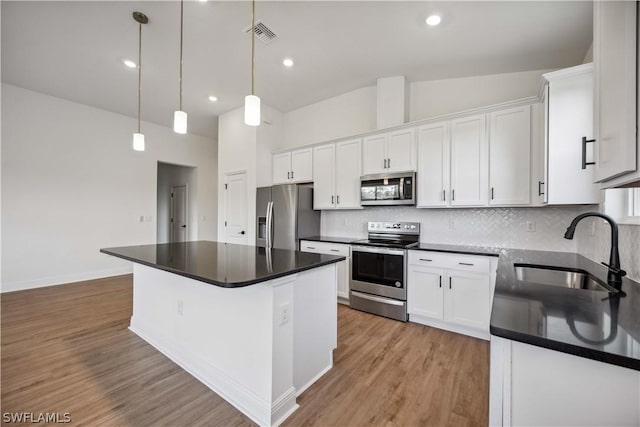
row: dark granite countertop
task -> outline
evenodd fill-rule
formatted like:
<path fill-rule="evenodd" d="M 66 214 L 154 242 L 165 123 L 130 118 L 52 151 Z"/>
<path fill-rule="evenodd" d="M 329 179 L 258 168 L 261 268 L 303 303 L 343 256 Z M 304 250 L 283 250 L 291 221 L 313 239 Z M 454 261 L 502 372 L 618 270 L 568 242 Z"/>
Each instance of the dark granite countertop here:
<path fill-rule="evenodd" d="M 500 254 L 490 326 L 490 334 L 513 340 L 588 358 L 633 369 L 640 370 L 640 284 L 624 277 L 621 289 L 624 293 L 612 294 L 605 292 L 581 290 L 517 281 L 514 264 L 523 264 L 551 266 L 586 271 L 607 284 L 607 268 L 578 254 L 510 249 L 503 249 Z"/>
<path fill-rule="evenodd" d="M 502 253 L 500 248 L 480 246 L 464 245 L 438 244 L 434 243 L 420 243 L 418 246 L 410 248 L 410 250 L 417 250 L 439 252 L 443 252 L 465 254 L 487 256 L 498 256 Z"/>
<path fill-rule="evenodd" d="M 363 240 L 356 238 L 338 237 L 330 236 L 313 236 L 311 237 L 306 237 L 300 240 L 322 242 L 342 244 L 350 244 L 358 240 Z"/>
<path fill-rule="evenodd" d="M 101 249 L 100 252 L 110 255 L 221 287 L 233 288 L 247 286 L 341 261 L 346 257 L 276 249 L 267 250 L 263 248 L 210 241 L 193 241 L 180 243 L 155 244 Z"/>

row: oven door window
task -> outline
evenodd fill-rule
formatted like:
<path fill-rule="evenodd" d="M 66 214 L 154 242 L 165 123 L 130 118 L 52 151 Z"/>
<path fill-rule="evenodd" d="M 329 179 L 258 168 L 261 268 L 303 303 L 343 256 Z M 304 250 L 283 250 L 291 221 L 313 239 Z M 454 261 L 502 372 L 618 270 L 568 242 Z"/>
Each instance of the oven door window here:
<path fill-rule="evenodd" d="M 400 283 L 400 287 L 404 287 L 403 279 L 404 273 L 404 256 L 400 255 L 381 254 L 365 252 L 352 251 L 352 278 L 358 281 L 371 283 L 388 286 L 396 288 L 398 283 Z"/>

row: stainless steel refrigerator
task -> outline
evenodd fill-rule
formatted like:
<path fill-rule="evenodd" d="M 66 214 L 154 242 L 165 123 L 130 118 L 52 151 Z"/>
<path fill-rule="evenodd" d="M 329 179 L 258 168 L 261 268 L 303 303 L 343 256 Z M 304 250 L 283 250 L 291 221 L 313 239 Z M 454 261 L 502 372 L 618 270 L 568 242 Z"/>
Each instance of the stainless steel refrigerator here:
<path fill-rule="evenodd" d="M 299 240 L 308 237 L 320 235 L 320 211 L 313 211 L 313 188 L 309 186 L 289 184 L 257 188 L 256 210 L 257 214 L 256 235 L 256 245 L 260 247 L 270 247 L 282 249 L 299 250 Z"/>

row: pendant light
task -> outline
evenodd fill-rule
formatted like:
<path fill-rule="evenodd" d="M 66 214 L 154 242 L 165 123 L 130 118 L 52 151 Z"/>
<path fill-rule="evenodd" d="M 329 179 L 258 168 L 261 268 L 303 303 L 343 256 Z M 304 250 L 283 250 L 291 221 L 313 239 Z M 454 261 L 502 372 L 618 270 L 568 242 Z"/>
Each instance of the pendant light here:
<path fill-rule="evenodd" d="M 141 132 L 140 127 L 141 103 L 141 75 L 142 65 L 141 61 L 142 41 L 142 25 L 148 23 L 148 17 L 144 14 L 140 12 L 133 12 L 133 18 L 139 25 L 138 61 L 138 100 L 137 123 L 137 132 L 133 134 L 133 149 L 136 151 L 145 151 L 145 141 L 144 136 Z"/>
<path fill-rule="evenodd" d="M 183 64 L 183 10 L 184 0 L 181 0 L 180 5 L 180 48 L 179 81 L 179 110 L 174 112 L 174 127 L 173 125 L 174 132 L 181 134 L 187 134 L 187 113 L 182 110 L 182 104 L 183 92 L 182 88 Z"/>
<path fill-rule="evenodd" d="M 255 49 L 255 0 L 252 0 L 252 14 L 251 37 L 251 95 L 245 96 L 245 116 L 244 118 L 245 124 L 252 126 L 259 126 L 261 121 L 260 112 L 260 98 L 255 95 L 254 88 Z"/>

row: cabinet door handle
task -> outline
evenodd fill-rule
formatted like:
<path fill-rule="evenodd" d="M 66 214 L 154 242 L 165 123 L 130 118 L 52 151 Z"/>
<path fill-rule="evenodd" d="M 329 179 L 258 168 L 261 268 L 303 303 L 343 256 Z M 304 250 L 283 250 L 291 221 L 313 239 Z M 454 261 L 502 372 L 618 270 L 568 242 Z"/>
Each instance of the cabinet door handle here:
<path fill-rule="evenodd" d="M 440 274 L 439 279 L 439 287 L 442 288 L 442 277 Z"/>
<path fill-rule="evenodd" d="M 389 157 L 387 160 L 387 168 L 390 168 L 390 164 L 391 160 Z"/>
<path fill-rule="evenodd" d="M 446 201 L 446 190 L 443 189 L 443 201 Z"/>
<path fill-rule="evenodd" d="M 339 200 L 339 195 L 337 195 L 336 198 L 336 203 L 339 204 L 340 203 Z"/>
<path fill-rule="evenodd" d="M 425 259 L 421 258 L 418 260 L 423 261 L 431 262 L 433 260 L 429 259 Z"/>
<path fill-rule="evenodd" d="M 334 197 L 332 194 L 331 199 L 331 204 L 334 204 Z"/>
<path fill-rule="evenodd" d="M 452 289 L 452 279 L 453 278 L 449 277 L 449 289 Z"/>
<path fill-rule="evenodd" d="M 467 266 L 474 266 L 474 264 L 472 263 L 466 263 L 460 262 L 457 264 Z"/>
<path fill-rule="evenodd" d="M 292 178 L 290 176 L 290 171 L 288 171 L 287 174 L 287 179 L 288 179 Z"/>
<path fill-rule="evenodd" d="M 586 169 L 587 164 L 588 165 L 593 165 L 596 163 L 594 162 L 587 162 L 586 159 L 586 144 L 595 142 L 595 139 L 586 140 L 588 139 L 586 137 L 582 137 L 582 169 Z"/>
<path fill-rule="evenodd" d="M 491 187 L 491 200 L 494 200 L 494 187 Z"/>
<path fill-rule="evenodd" d="M 455 201 L 455 190 L 453 189 L 451 190 L 452 196 L 452 201 Z"/>
<path fill-rule="evenodd" d="M 544 185 L 544 182 L 540 181 L 538 181 L 538 196 L 540 196 L 544 195 L 544 192 L 541 191 L 541 186 Z"/>
<path fill-rule="evenodd" d="M 387 167 L 387 159 L 383 159 L 383 168 L 386 169 Z"/>
<path fill-rule="evenodd" d="M 291 171 L 291 179 L 295 178 L 294 177 L 294 171 Z"/>

